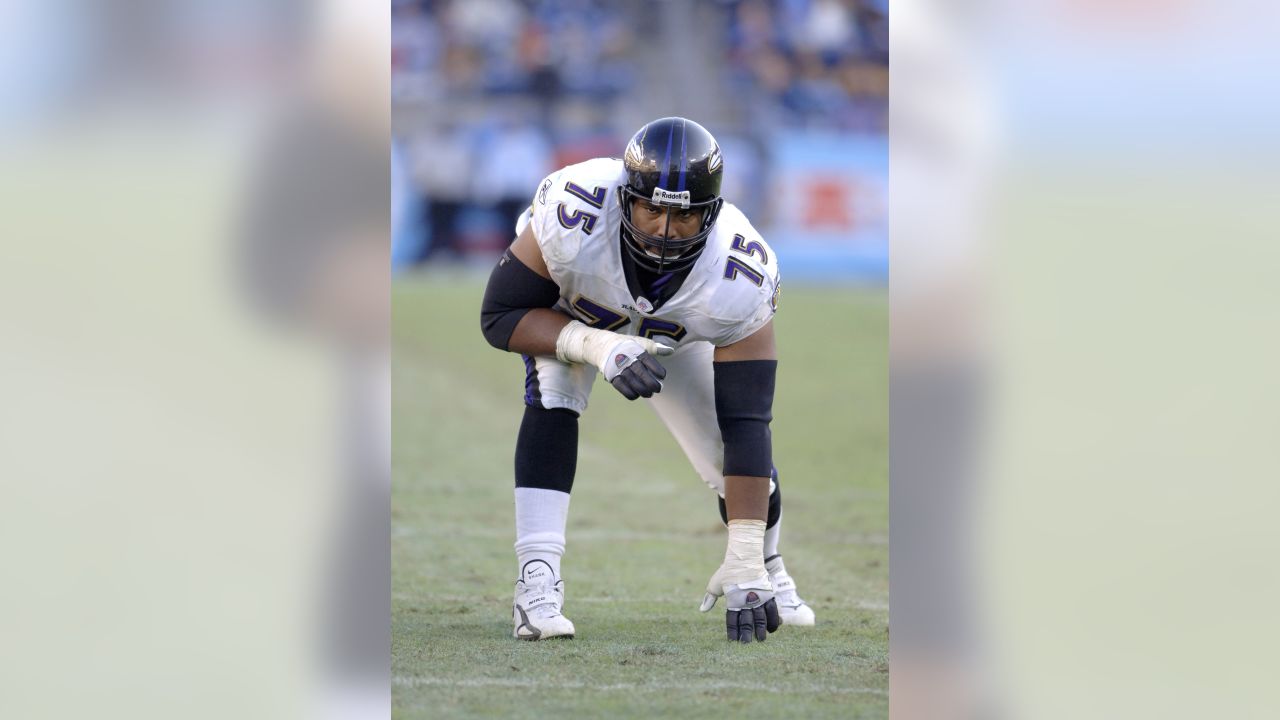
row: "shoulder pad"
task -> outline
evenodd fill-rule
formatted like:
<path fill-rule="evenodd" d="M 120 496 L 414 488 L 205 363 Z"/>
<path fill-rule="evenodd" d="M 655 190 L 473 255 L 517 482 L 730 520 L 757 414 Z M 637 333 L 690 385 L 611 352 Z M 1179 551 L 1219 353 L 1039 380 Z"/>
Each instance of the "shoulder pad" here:
<path fill-rule="evenodd" d="M 769 321 L 775 312 L 779 276 L 777 259 L 772 250 L 737 207 L 726 203 L 706 251 L 711 254 L 705 270 L 709 274 L 705 313 L 720 329 L 714 344 L 721 345 L 730 344 L 750 335 Z"/>
<path fill-rule="evenodd" d="M 548 263 L 568 263 L 576 257 L 584 240 L 588 239 L 595 233 L 601 233 L 606 224 L 602 218 L 615 204 L 614 193 L 620 181 L 625 179 L 621 161 L 603 158 L 591 160 L 564 168 L 548 176 L 541 182 L 533 200 L 531 222 L 536 237 Z"/>

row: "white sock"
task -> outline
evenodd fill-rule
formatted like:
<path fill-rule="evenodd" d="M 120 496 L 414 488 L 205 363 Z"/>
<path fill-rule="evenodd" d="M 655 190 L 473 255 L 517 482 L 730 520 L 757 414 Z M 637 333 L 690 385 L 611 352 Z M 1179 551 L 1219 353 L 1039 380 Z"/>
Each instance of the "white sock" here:
<path fill-rule="evenodd" d="M 565 549 L 565 533 L 570 494 L 554 490 L 516 487 L 515 492 L 516 538 L 514 546 L 517 554 L 518 574 L 522 572 L 525 564 L 533 560 L 543 560 L 549 564 L 556 579 L 560 579 L 560 561 Z"/>
<path fill-rule="evenodd" d="M 763 548 L 764 558 L 770 558 L 778 553 L 778 546 L 780 537 L 781 523 L 781 514 L 779 514 L 779 519 L 772 527 L 767 529 L 764 536 Z"/>

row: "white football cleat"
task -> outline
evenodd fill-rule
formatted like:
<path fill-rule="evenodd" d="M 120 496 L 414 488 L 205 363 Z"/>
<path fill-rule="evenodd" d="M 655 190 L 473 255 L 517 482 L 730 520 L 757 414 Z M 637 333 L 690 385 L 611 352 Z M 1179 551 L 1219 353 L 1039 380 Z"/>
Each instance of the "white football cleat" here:
<path fill-rule="evenodd" d="M 786 571 L 781 555 L 774 555 L 766 564 L 766 568 L 773 586 L 780 617 L 784 625 L 805 626 L 813 626 L 815 622 L 815 615 L 811 607 L 797 595 L 795 582 Z"/>
<path fill-rule="evenodd" d="M 533 560 L 525 564 L 520 577 L 516 582 L 513 608 L 514 638 L 532 641 L 557 637 L 572 638 L 575 632 L 574 624 L 562 615 L 564 583 L 556 578 L 549 564 L 542 560 Z"/>

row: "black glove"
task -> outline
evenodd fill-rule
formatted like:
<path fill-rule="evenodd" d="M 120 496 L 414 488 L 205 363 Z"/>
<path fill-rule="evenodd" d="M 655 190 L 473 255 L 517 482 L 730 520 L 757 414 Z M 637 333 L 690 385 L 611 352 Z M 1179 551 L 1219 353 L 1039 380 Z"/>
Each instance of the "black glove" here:
<path fill-rule="evenodd" d="M 756 641 L 765 642 L 768 633 L 776 631 L 782 624 L 772 588 L 767 576 L 751 583 L 733 584 L 724 584 L 720 578 L 724 571 L 723 567 L 712 577 L 699 609 L 703 612 L 709 611 L 721 595 L 725 596 L 727 637 L 731 641 L 750 643 L 754 634 Z"/>
<path fill-rule="evenodd" d="M 732 641 L 736 640 L 743 643 L 750 643 L 753 635 L 756 641 L 763 642 L 767 639 L 767 633 L 775 632 L 781 625 L 779 613 L 775 599 L 771 598 L 766 602 L 753 608 L 747 608 L 739 610 L 726 610 L 726 627 L 728 640 Z"/>
<path fill-rule="evenodd" d="M 634 400 L 640 397 L 648 398 L 660 391 L 662 387 L 661 381 L 667 374 L 665 369 L 659 362 L 646 352 L 642 351 L 633 357 L 609 382 L 628 400 Z M 620 354 L 618 358 L 625 357 Z"/>

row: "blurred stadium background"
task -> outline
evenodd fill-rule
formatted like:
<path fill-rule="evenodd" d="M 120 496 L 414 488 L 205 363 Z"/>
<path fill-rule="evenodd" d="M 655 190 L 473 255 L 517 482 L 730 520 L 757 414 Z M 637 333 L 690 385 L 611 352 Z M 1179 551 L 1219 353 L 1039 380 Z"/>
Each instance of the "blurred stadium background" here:
<path fill-rule="evenodd" d="M 341 646 L 386 625 L 385 582 L 321 582 L 352 567 L 386 577 L 387 352 L 378 336 L 389 284 L 385 171 L 391 95 L 394 99 L 398 268 L 487 265 L 485 243 L 501 243 L 490 201 L 467 200 L 476 249 L 429 248 L 432 195 L 409 151 L 415 135 L 452 131 L 471 136 L 505 100 L 554 97 L 552 118 L 518 113 L 556 153 L 570 147 L 586 104 L 615 143 L 653 114 L 686 111 L 749 149 L 728 168 L 765 197 L 735 196 L 761 225 L 791 208 L 776 192 L 782 133 L 879 143 L 875 127 L 796 107 L 795 21 L 852 38 L 858 68 L 874 69 L 883 36 L 875 5 L 702 3 L 656 1 L 583 6 L 544 28 L 539 52 L 555 56 L 579 49 L 558 25 L 576 21 L 587 52 L 613 28 L 630 42 L 609 51 L 635 62 L 544 65 L 635 73 L 606 101 L 583 103 L 581 90 L 501 92 L 480 82 L 490 67 L 522 66 L 449 23 L 454 11 L 483 16 L 495 3 L 389 4 L 359 0 L 59 0 L 0 3 L 0 292 L 4 305 L 0 428 L 0 566 L 5 569 L 0 717 L 385 717 L 386 711 L 343 713 L 362 686 L 375 708 L 387 704 L 388 658 Z M 923 471 L 955 476 L 954 453 L 984 455 L 990 469 L 945 492 L 900 493 L 913 474 L 894 464 L 893 569 L 920 577 L 952 558 L 972 566 L 973 609 L 990 619 L 967 640 L 950 627 L 957 613 L 915 618 L 916 636 L 940 634 L 978 649 L 913 667 L 899 645 L 914 623 L 894 586 L 894 717 L 978 717 L 954 697 L 989 690 L 1007 717 L 1274 718 L 1275 577 L 1277 350 L 1267 319 L 1277 304 L 1275 76 L 1279 5 L 1252 0 L 1100 3 L 895 1 L 893 19 L 893 368 L 922 394 L 893 393 L 893 452 L 925 459 Z M 839 313 L 806 289 L 812 314 L 792 294 L 781 322 L 816 322 Z M 985 381 L 951 401 L 915 380 L 966 375 Z M 804 255 L 777 226 L 763 227 L 797 280 Z M 450 291 L 435 273 L 402 272 L 408 296 Z M 874 106 L 884 95 L 825 84 L 825 99 Z M 524 28 L 542 7 L 498 3 L 518 20 L 467 25 Z M 390 14 L 424 17 L 396 24 L 397 52 L 391 53 Z M 942 454 L 937 430 L 963 428 Z M 735 40 L 740 15 L 756 41 Z M 352 653 L 375 661 L 329 667 Z M 457 329 L 478 344 L 469 314 Z M 439 360 L 445 340 L 426 338 Z"/>
<path fill-rule="evenodd" d="M 515 216 L 526 206 L 540 179 L 555 168 L 594 157 L 618 156 L 630 135 L 647 121 L 673 113 L 692 117 L 714 132 L 726 156 L 724 195 L 744 210 L 778 252 L 786 279 L 817 278 L 877 283 L 887 282 L 888 68 L 887 0 L 765 0 L 626 3 L 612 0 L 392 0 L 393 263 L 399 271 L 438 262 L 487 265 L 511 240 Z"/>

